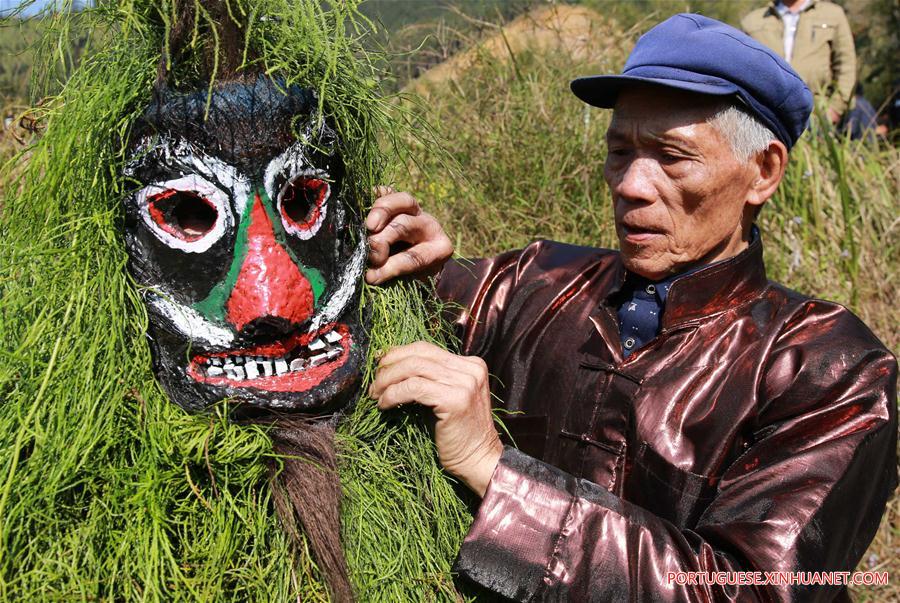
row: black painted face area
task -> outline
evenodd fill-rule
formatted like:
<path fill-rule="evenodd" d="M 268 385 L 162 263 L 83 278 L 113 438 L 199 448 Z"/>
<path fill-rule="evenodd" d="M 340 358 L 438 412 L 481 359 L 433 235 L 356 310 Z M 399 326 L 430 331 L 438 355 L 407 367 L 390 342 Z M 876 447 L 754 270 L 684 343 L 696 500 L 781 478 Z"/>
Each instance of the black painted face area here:
<path fill-rule="evenodd" d="M 283 92 L 262 75 L 254 81 L 221 83 L 213 92 L 206 120 L 207 92 L 166 95 L 149 107 L 139 125 L 126 174 L 138 184 L 126 201 L 125 239 L 132 273 L 140 286 L 150 319 L 149 336 L 157 377 L 173 401 L 189 411 L 201 410 L 226 398 L 260 409 L 333 412 L 353 399 L 368 345 L 359 310 L 361 276 L 367 255 L 362 221 L 342 187 L 344 171 L 334 131 L 314 118 L 318 106 L 312 92 L 294 86 Z"/>

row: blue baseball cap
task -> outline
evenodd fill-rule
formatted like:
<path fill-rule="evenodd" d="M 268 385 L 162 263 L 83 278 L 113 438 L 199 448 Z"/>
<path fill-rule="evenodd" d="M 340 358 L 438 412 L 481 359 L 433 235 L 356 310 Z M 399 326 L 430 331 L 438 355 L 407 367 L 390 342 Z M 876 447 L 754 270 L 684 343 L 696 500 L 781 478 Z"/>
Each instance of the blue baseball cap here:
<path fill-rule="evenodd" d="M 810 90 L 789 64 L 770 49 L 737 29 L 710 18 L 695 14 L 678 14 L 660 23 L 639 38 L 620 75 L 604 75 L 578 78 L 571 82 L 571 90 L 582 100 L 597 107 L 612 108 L 620 91 L 625 87 L 637 83 L 645 83 L 710 95 L 736 98 L 790 149 L 804 131 L 813 107 L 813 98 Z"/>

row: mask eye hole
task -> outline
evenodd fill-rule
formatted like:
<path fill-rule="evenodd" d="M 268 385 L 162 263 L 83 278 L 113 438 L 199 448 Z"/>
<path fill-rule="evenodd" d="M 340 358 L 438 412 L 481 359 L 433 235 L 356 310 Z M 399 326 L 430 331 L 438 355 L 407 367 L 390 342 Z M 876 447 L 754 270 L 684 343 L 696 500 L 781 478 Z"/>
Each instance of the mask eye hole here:
<path fill-rule="evenodd" d="M 190 191 L 182 191 L 169 189 L 150 197 L 148 206 L 149 214 L 159 227 L 168 233 L 184 241 L 190 242 L 197 241 L 213 230 L 217 220 L 218 212 L 212 203 L 197 193 Z"/>
<path fill-rule="evenodd" d="M 318 230 L 325 217 L 327 200 L 330 192 L 329 184 L 324 180 L 317 177 L 304 175 L 293 178 L 283 189 L 279 199 L 280 211 L 287 230 L 303 239 L 311 238 Z"/>
<path fill-rule="evenodd" d="M 190 174 L 175 179 L 153 183 L 136 192 L 129 203 L 134 203 L 147 230 L 166 246 L 188 253 L 202 253 L 206 251 L 232 229 L 234 221 L 227 194 L 200 175 Z"/>

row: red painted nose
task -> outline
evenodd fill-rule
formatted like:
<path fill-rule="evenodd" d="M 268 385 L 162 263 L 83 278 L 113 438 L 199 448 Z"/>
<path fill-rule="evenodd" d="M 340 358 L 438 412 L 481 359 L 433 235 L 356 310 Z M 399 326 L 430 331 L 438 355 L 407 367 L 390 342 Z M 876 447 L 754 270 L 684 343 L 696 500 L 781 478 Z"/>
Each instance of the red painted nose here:
<path fill-rule="evenodd" d="M 280 318 L 295 324 L 301 323 L 311 316 L 314 306 L 314 297 L 311 285 L 284 248 L 275 238 L 273 225 L 257 193 L 253 203 L 248 230 L 248 248 L 234 288 L 226 304 L 227 319 L 239 332 L 249 323 L 260 318 Z"/>

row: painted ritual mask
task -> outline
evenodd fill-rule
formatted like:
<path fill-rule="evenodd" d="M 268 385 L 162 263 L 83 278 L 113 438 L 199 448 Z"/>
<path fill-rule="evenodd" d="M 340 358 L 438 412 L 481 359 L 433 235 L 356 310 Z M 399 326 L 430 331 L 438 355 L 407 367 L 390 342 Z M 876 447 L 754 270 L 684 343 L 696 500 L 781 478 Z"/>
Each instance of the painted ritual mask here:
<path fill-rule="evenodd" d="M 173 402 L 188 410 L 199 411 L 227 397 L 247 408 L 331 412 L 352 401 L 365 356 L 366 334 L 359 308 L 361 277 L 366 262 L 366 245 L 359 209 L 343 182 L 344 168 L 335 131 L 319 119 L 315 93 L 297 86 L 281 89 L 266 76 L 217 84 L 210 99 L 206 90 L 187 93 L 162 92 L 137 123 L 126 173 L 137 187 L 125 202 L 125 237 L 130 269 L 140 288 L 149 314 L 149 336 L 157 377 Z"/>

